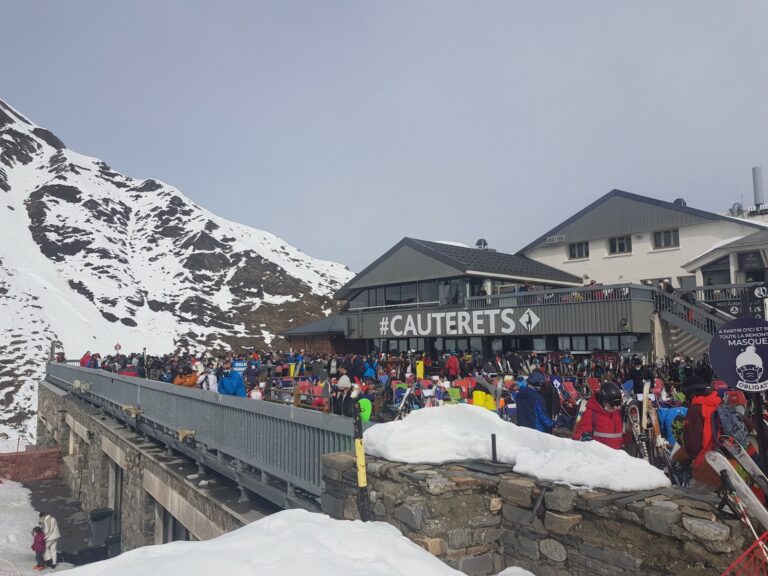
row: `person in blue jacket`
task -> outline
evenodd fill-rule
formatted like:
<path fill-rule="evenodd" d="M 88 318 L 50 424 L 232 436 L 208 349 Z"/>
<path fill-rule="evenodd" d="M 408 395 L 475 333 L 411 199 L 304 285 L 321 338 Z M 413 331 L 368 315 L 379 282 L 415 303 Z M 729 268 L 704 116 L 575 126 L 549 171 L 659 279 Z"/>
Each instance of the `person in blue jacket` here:
<path fill-rule="evenodd" d="M 517 424 L 524 427 L 533 428 L 542 432 L 550 433 L 554 424 L 553 420 L 548 417 L 546 412 L 544 399 L 538 391 L 538 389 L 544 381 L 543 375 L 538 370 L 534 370 L 526 382 L 518 380 L 518 391 L 515 395 L 516 410 L 517 416 Z"/>
<path fill-rule="evenodd" d="M 218 392 L 223 395 L 230 395 L 244 397 L 246 396 L 245 386 L 242 377 L 239 372 L 232 370 L 232 365 L 231 360 L 228 359 L 223 362 L 223 370 L 222 375 L 218 381 Z"/>

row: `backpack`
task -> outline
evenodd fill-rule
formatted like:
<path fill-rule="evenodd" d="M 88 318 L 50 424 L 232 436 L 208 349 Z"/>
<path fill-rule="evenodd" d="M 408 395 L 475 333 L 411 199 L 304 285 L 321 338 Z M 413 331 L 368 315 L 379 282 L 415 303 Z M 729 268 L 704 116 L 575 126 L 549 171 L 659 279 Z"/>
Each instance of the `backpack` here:
<path fill-rule="evenodd" d="M 740 415 L 734 409 L 722 404 L 720 404 L 712 415 L 713 421 L 713 430 L 715 434 L 714 438 L 716 447 L 720 447 L 719 437 L 723 435 L 733 437 L 745 449 L 748 445 L 748 435 L 746 427 Z"/>

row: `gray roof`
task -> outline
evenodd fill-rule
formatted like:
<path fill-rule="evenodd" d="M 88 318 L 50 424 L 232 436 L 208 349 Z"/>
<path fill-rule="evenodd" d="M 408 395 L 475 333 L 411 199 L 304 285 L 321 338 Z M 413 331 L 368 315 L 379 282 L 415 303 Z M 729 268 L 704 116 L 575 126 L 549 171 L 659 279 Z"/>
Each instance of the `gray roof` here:
<path fill-rule="evenodd" d="M 724 249 L 730 251 L 736 249 L 749 248 L 768 245 L 768 229 L 764 229 L 719 247 L 720 249 Z"/>
<path fill-rule="evenodd" d="M 345 319 L 339 315 L 334 314 L 327 317 L 305 325 L 292 328 L 281 333 L 282 336 L 305 336 L 326 334 L 335 333 L 344 333 L 344 329 Z"/>
<path fill-rule="evenodd" d="M 714 221 L 726 221 L 752 228 L 765 229 L 764 225 L 697 209 L 690 207 L 614 189 L 521 249 L 517 254 L 521 254 L 546 243 L 547 238 L 553 238 L 555 244 L 580 242 L 638 233 L 677 228 Z"/>
<path fill-rule="evenodd" d="M 497 276 L 560 285 L 582 285 L 581 278 L 531 259 L 522 255 L 504 253 L 486 249 L 471 248 L 406 237 L 368 266 L 335 294 L 335 298 L 340 299 L 345 298 L 354 290 L 367 287 L 423 280 L 461 276 L 471 272 L 485 274 L 490 277 Z M 416 257 L 422 259 L 416 263 Z"/>

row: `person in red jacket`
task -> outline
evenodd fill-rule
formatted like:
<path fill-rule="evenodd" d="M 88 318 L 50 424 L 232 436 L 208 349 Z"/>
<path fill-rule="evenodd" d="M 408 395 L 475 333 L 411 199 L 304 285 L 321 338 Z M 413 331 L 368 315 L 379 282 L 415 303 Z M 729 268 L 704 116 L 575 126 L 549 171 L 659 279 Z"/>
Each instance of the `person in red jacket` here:
<path fill-rule="evenodd" d="M 44 552 L 46 548 L 46 540 L 42 528 L 38 526 L 35 526 L 32 531 L 33 539 L 32 549 L 35 553 L 36 557 L 36 564 L 33 568 L 34 570 L 39 571 L 45 569 Z"/>
<path fill-rule="evenodd" d="M 80 361 L 80 366 L 83 367 L 88 367 L 88 365 L 91 359 L 91 355 L 90 351 L 87 351 L 82 357 Z"/>
<path fill-rule="evenodd" d="M 447 379 L 452 382 L 458 378 L 460 370 L 460 365 L 457 357 L 453 354 L 449 354 L 445 362 L 445 366 L 444 368 Z"/>
<path fill-rule="evenodd" d="M 614 382 L 602 382 L 599 390 L 590 397 L 585 411 L 573 429 L 572 440 L 594 440 L 615 449 L 621 449 L 623 441 L 623 423 L 621 415 L 622 394 L 619 388 Z"/>

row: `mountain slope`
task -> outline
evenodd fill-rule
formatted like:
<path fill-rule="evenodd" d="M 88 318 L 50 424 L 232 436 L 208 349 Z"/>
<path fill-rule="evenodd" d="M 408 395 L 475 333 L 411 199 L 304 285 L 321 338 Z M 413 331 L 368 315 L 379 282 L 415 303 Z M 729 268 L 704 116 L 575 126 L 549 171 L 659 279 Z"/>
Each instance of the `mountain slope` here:
<path fill-rule="evenodd" d="M 332 293 L 353 275 L 343 265 L 311 258 L 270 233 L 225 220 L 195 204 L 175 188 L 155 180 L 136 180 L 116 172 L 102 161 L 73 152 L 49 131 L 37 126 L 0 100 L 0 318 L 0 442 L 9 427 L 33 428 L 27 421 L 35 408 L 34 387 L 52 339 L 61 341 L 69 357 L 77 357 L 87 349 L 107 352 L 119 341 L 124 349 L 163 353 L 178 349 L 227 348 L 241 346 L 268 347 L 279 331 L 317 318 L 333 309 Z"/>

